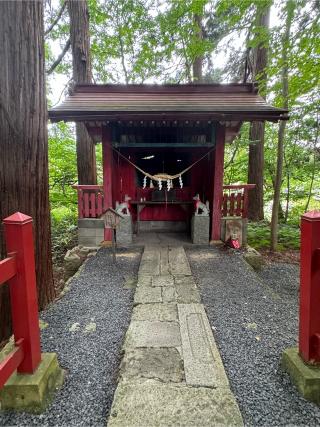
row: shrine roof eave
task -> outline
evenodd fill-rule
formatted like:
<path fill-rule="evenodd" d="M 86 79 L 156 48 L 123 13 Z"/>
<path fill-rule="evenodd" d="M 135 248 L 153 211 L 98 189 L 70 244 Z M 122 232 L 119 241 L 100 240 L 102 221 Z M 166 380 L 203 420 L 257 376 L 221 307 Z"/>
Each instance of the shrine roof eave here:
<path fill-rule="evenodd" d="M 135 112 L 121 111 L 113 112 L 91 111 L 78 111 L 72 110 L 49 111 L 49 118 L 53 123 L 61 121 L 68 122 L 94 122 L 99 125 L 109 124 L 107 122 L 121 121 L 156 120 L 198 120 L 223 121 L 240 121 L 244 122 L 259 121 L 265 121 L 276 122 L 280 120 L 289 120 L 288 110 L 273 109 L 275 110 L 259 111 L 226 111 L 222 112 L 214 111 L 207 112 L 203 111 L 199 112 L 183 111 L 161 111 L 156 112 L 144 111 Z"/>

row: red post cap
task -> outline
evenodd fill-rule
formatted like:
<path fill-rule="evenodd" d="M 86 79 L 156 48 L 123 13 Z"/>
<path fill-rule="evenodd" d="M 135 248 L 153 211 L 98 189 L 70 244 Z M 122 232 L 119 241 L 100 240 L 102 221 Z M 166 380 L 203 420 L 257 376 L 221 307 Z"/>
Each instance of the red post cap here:
<path fill-rule="evenodd" d="M 304 214 L 303 214 L 301 218 L 308 221 L 320 221 L 320 210 L 312 210 L 314 211 L 310 211 Z"/>
<path fill-rule="evenodd" d="M 4 219 L 3 222 L 5 224 L 21 224 L 21 225 L 32 222 L 32 217 L 31 217 L 20 212 L 17 212 L 12 215 Z"/>

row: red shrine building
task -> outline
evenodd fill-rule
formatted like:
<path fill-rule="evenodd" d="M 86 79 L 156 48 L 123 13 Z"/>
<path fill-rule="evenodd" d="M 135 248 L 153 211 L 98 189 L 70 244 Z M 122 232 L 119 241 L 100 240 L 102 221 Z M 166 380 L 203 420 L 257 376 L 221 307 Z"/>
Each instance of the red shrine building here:
<path fill-rule="evenodd" d="M 221 225 L 224 218 L 237 217 L 246 219 L 248 185 L 223 185 L 225 143 L 231 143 L 237 135 L 243 122 L 262 121 L 276 121 L 288 119 L 288 111 L 271 106 L 260 96 L 254 84 L 202 84 L 156 85 L 86 85 L 76 85 L 73 91 L 61 104 L 49 111 L 50 121 L 83 122 L 95 143 L 102 143 L 103 161 L 103 185 L 78 185 L 79 233 L 82 224 L 92 227 L 86 220 L 100 220 L 107 209 L 129 199 L 132 227 L 133 232 L 148 231 L 189 231 L 192 217 L 195 211 L 195 204 L 201 200 L 208 209 L 204 214 L 208 217 L 207 242 L 221 239 Z M 96 226 L 95 241 L 111 239 L 110 229 L 101 230 L 101 224 Z M 82 244 L 89 244 L 89 231 L 82 233 Z"/>

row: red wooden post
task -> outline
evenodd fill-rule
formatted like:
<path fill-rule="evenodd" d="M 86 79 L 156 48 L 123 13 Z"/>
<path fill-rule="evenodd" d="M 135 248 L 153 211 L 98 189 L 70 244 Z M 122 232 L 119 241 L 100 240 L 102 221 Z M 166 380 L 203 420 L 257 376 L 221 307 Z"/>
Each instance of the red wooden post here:
<path fill-rule="evenodd" d="M 111 128 L 104 126 L 102 132 L 102 142 L 103 164 L 103 177 L 104 199 L 104 211 L 109 208 L 113 208 L 112 197 L 112 147 L 111 132 Z M 112 230 L 105 227 L 104 236 L 104 240 L 112 242 Z"/>
<path fill-rule="evenodd" d="M 15 255 L 17 270 L 17 274 L 9 280 L 13 331 L 16 343 L 21 340 L 23 348 L 24 356 L 22 363 L 18 366 L 18 372 L 23 373 L 33 373 L 37 368 L 41 360 L 40 337 L 36 285 L 33 238 L 32 227 L 32 218 L 19 212 L 3 220 L 5 227 L 5 236 L 7 251 L 10 255 Z"/>
<path fill-rule="evenodd" d="M 320 211 L 312 211 L 303 215 L 301 219 L 301 250 L 300 273 L 300 306 L 299 329 L 299 353 L 305 362 L 320 362 L 320 311 L 319 307 L 320 301 Z"/>
<path fill-rule="evenodd" d="M 220 240 L 221 228 L 221 210 L 223 191 L 224 158 L 225 136 L 225 126 L 218 125 L 216 136 L 216 142 L 214 164 L 214 187 L 213 198 L 212 221 L 211 236 L 211 240 Z"/>

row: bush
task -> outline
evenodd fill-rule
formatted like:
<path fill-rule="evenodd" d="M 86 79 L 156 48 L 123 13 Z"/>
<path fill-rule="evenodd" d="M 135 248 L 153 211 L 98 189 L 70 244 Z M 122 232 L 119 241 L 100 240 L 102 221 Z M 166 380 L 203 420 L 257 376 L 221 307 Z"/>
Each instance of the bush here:
<path fill-rule="evenodd" d="M 63 260 L 64 256 L 68 249 L 74 247 L 77 243 L 77 212 L 66 208 L 56 208 L 51 211 L 52 239 L 52 249 L 53 261 L 57 264 L 61 264 Z"/>
<path fill-rule="evenodd" d="M 270 224 L 266 222 L 262 221 L 263 222 L 254 223 L 252 222 L 248 223 L 248 244 L 253 247 L 257 249 L 270 249 Z M 279 225 L 278 244 L 278 250 L 280 251 L 288 249 L 293 249 L 298 250 L 300 247 L 300 230 L 297 225 L 281 224 Z"/>

